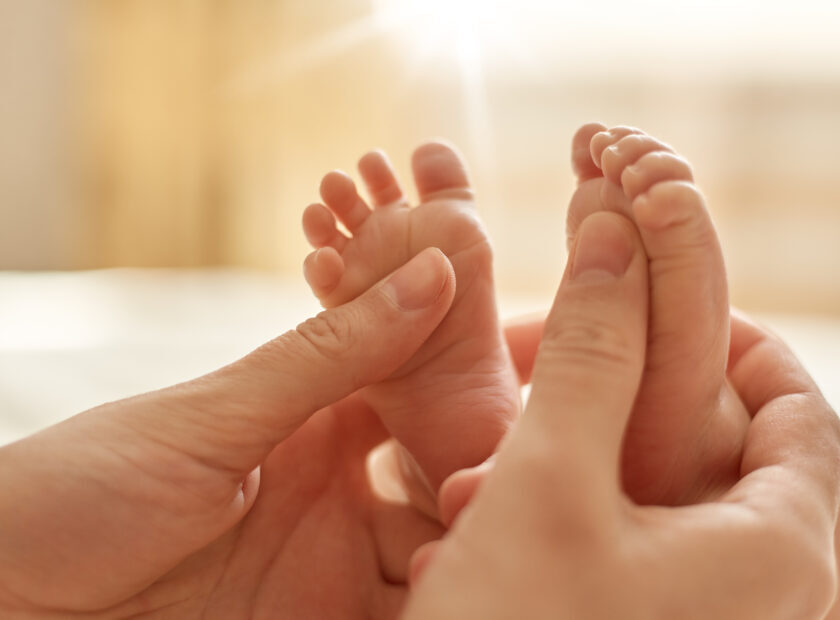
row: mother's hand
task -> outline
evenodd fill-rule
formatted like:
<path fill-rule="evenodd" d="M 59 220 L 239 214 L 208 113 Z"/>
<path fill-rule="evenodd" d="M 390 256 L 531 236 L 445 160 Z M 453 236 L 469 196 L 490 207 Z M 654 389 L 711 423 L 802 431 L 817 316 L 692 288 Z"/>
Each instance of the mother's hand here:
<path fill-rule="evenodd" d="M 520 423 L 498 455 L 494 466 L 445 539 L 424 548 L 416 556 L 417 571 L 425 565 L 406 614 L 408 618 L 749 618 L 821 618 L 836 596 L 836 573 L 833 541 L 840 487 L 840 423 L 812 381 L 782 342 L 741 318 L 734 318 L 729 377 L 752 416 L 743 454 L 740 481 L 714 502 L 676 508 L 634 505 L 621 491 L 618 472 L 622 437 L 643 370 L 647 311 L 647 264 L 636 230 L 619 216 L 605 213 L 590 217 L 584 225 L 547 324 L 535 367 L 531 398 Z M 484 473 L 467 472 L 448 481 L 441 490 L 441 513 L 450 518 L 462 508 Z"/>
<path fill-rule="evenodd" d="M 0 617 L 123 617 L 148 614 L 174 618 L 209 617 L 371 618 L 395 616 L 403 602 L 409 556 L 419 545 L 440 535 L 440 525 L 408 506 L 388 505 L 376 499 L 368 486 L 364 462 L 371 448 L 388 437 L 374 413 L 351 394 L 363 385 L 386 378 L 422 344 L 449 309 L 454 292 L 453 270 L 442 253 L 429 249 L 351 303 L 324 313 L 223 369 L 178 386 L 99 407 L 0 450 Z"/>

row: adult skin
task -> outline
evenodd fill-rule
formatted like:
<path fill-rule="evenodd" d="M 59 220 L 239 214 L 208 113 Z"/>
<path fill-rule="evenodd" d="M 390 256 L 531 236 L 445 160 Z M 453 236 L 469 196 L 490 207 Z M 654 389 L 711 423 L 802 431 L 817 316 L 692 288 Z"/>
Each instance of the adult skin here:
<path fill-rule="evenodd" d="M 368 450 L 388 437 L 378 420 L 352 392 L 389 374 L 411 355 L 439 322 L 452 299 L 451 267 L 443 256 L 430 249 L 389 279 L 350 304 L 324 314 L 226 368 L 189 383 L 98 408 L 0 451 L 0 614 L 4 617 L 316 617 L 320 618 L 395 617 L 404 602 L 407 560 L 419 545 L 440 537 L 440 525 L 411 508 L 378 502 L 367 486 L 364 464 Z M 709 602 L 755 617 L 822 609 L 834 590 L 834 573 L 825 563 L 826 512 L 836 517 L 837 433 L 811 383 L 783 347 L 743 322 L 735 331 L 732 368 L 746 400 L 772 403 L 759 409 L 750 439 L 753 468 L 723 505 L 732 505 L 729 523 L 712 504 L 689 509 L 651 510 L 629 506 L 617 489 L 616 456 L 622 408 L 643 355 L 644 268 L 632 227 L 633 252 L 624 276 L 605 278 L 622 246 L 608 213 L 592 219 L 597 242 L 588 249 L 608 260 L 592 280 L 578 273 L 584 253 L 577 248 L 560 295 L 565 308 L 553 310 L 536 372 L 531 412 L 503 453 L 502 466 L 461 521 L 420 587 L 410 613 L 484 617 L 555 616 L 566 609 L 573 617 L 595 617 L 613 604 L 649 617 L 688 608 L 703 616 L 719 612 Z M 527 377 L 540 328 L 533 324 L 512 329 L 511 350 L 523 377 Z M 443 487 L 442 509 L 448 520 L 469 496 L 469 471 Z M 721 550 L 725 569 L 739 569 L 738 580 L 726 582 L 720 566 L 701 563 L 705 553 L 732 540 L 736 547 Z M 495 583 L 512 568 L 495 565 L 498 560 L 533 563 L 507 583 Z M 551 415 L 560 401 L 594 416 L 584 419 Z M 461 567 L 447 558 L 460 549 L 460 540 L 477 543 Z M 804 394 L 806 415 L 791 418 L 788 394 Z M 649 554 L 628 568 L 635 541 Z M 768 580 L 784 560 L 784 588 Z M 764 374 L 766 364 L 780 364 L 780 374 Z M 655 590 L 659 584 L 684 585 L 684 590 Z M 580 335 L 597 336 L 594 349 L 580 340 Z M 626 342 L 599 340 L 611 335 L 626 335 Z M 642 591 L 646 597 L 639 608 L 631 606 Z M 628 345 L 609 354 L 607 344 Z M 472 607 L 452 608 L 465 598 Z M 769 600 L 750 608 L 759 595 Z M 573 476 L 562 465 L 581 470 Z"/>
<path fill-rule="evenodd" d="M 783 343 L 742 318 L 734 317 L 728 375 L 752 417 L 745 442 L 739 482 L 717 499 L 691 506 L 671 508 L 634 505 L 621 490 L 619 471 L 622 438 L 644 368 L 648 294 L 646 257 L 635 226 L 618 214 L 598 213 L 584 221 L 551 313 L 533 371 L 532 393 L 524 415 L 491 465 L 454 475 L 441 487 L 441 513 L 449 523 L 461 512 L 447 537 L 418 551 L 413 570 L 417 584 L 406 613 L 408 619 L 579 618 L 823 618 L 834 600 L 837 582 L 833 540 L 840 490 L 840 423 L 808 375 Z"/>
<path fill-rule="evenodd" d="M 392 373 L 415 352 L 447 312 L 455 290 L 451 264 L 438 250 L 427 250 L 357 300 L 317 316 L 229 366 L 194 381 L 98 407 L 0 450 L 0 618 L 120 618 L 136 616 L 170 618 L 393 618 L 399 614 L 407 594 L 407 569 L 414 550 L 443 533 L 425 484 L 409 470 L 384 472 L 399 475 L 422 503 L 402 507 L 381 501 L 370 489 L 365 468 L 370 449 L 389 438 L 388 432 L 355 391 Z M 536 321 L 509 329 L 509 347 L 526 381 L 543 326 Z"/>
<path fill-rule="evenodd" d="M 411 553 L 422 543 L 441 536 L 441 525 L 411 507 L 387 504 L 374 497 L 366 480 L 365 461 L 370 449 L 389 437 L 379 420 L 354 393 L 361 386 L 384 379 L 406 361 L 427 338 L 447 312 L 456 287 L 451 266 L 443 253 L 429 248 L 350 304 L 327 311 L 229 366 L 194 381 L 93 409 L 0 450 L 0 618 L 104 618 L 136 616 L 170 618 L 392 618 L 400 612 L 406 593 L 406 569 Z"/>

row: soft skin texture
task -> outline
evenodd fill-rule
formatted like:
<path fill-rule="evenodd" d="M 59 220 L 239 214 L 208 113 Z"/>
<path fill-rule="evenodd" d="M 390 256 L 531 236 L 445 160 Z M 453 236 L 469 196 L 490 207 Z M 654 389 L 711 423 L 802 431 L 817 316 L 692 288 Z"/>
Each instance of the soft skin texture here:
<path fill-rule="evenodd" d="M 194 381 L 94 409 L 0 450 L 0 618 L 341 618 L 394 618 L 403 604 L 408 559 L 417 546 L 440 536 L 440 525 L 409 506 L 386 505 L 372 495 L 363 465 L 370 449 L 390 436 L 371 409 L 353 394 L 359 387 L 382 380 L 407 361 L 435 329 L 453 302 L 455 283 L 451 265 L 439 250 L 429 249 L 349 304 L 326 311 L 233 364 Z"/>
<path fill-rule="evenodd" d="M 820 617 L 834 596 L 836 577 L 830 546 L 840 480 L 837 420 L 798 363 L 781 343 L 741 318 L 732 320 L 728 378 L 746 420 L 743 455 L 728 487 L 720 477 L 710 486 L 688 477 L 689 494 L 708 503 L 676 509 L 641 507 L 621 491 L 618 472 L 625 424 L 648 371 L 645 354 L 648 300 L 655 314 L 658 271 L 652 270 L 648 297 L 646 243 L 630 219 L 598 212 L 581 225 L 535 368 L 534 350 L 544 330 L 538 320 L 509 328 L 509 350 L 521 379 L 535 376 L 529 414 L 495 461 L 456 474 L 441 486 L 439 513 L 447 525 L 462 513 L 450 537 L 439 545 L 440 525 L 412 507 L 385 504 L 372 494 L 363 466 L 371 448 L 384 441 L 432 445 L 439 438 L 418 434 L 416 421 L 393 417 L 387 429 L 356 390 L 416 367 L 413 361 L 456 298 L 453 268 L 441 252 L 427 249 L 408 263 L 400 279 L 387 279 L 347 304 L 335 307 L 226 368 L 186 384 L 103 406 L 0 451 L 0 617 L 393 618 L 402 607 L 409 571 L 420 584 L 408 614 L 419 617 L 717 617 Z M 351 242 L 334 228 L 329 248 L 308 260 L 307 277 L 320 295 L 345 275 L 345 262 L 336 247 Z M 371 183 L 364 159 L 360 165 L 377 209 L 402 195 L 393 185 Z M 440 462 L 421 450 L 425 471 L 446 472 L 474 446 Z M 404 473 L 410 486 L 423 487 L 412 458 Z M 629 215 L 639 220 L 657 211 L 644 203 Z M 357 205 L 346 213 L 348 226 L 359 226 Z M 488 451 L 483 441 L 467 462 Z M 713 419 L 715 414 L 698 406 L 693 412 Z M 460 177 L 443 174 L 449 188 Z M 386 160 L 372 154 L 374 167 Z"/>
<path fill-rule="evenodd" d="M 416 502 L 433 514 L 435 502 L 431 498 L 443 479 L 457 470 L 479 464 L 491 454 L 520 411 L 519 384 L 498 322 L 493 281 L 491 244 L 480 221 L 463 160 L 450 145 L 433 141 L 417 148 L 411 160 L 420 204 L 411 207 L 384 152 L 373 151 L 361 158 L 358 166 L 373 208 L 360 197 L 351 178 L 340 171 L 327 174 L 320 185 L 324 204 L 310 205 L 303 214 L 304 233 L 317 250 L 306 259 L 303 270 L 312 289 L 326 308 L 346 302 L 365 291 L 375 281 L 430 245 L 442 249 L 454 267 L 457 286 L 451 310 L 429 339 L 401 369 L 384 381 L 366 388 L 362 396 L 406 449 L 399 460 L 407 471 L 419 469 L 429 482 L 426 492 L 415 494 Z M 336 229 L 337 217 L 352 235 L 351 239 Z"/>
<path fill-rule="evenodd" d="M 727 375 L 750 417 L 737 480 L 714 501 L 676 508 L 637 505 L 623 492 L 619 472 L 623 438 L 644 373 L 648 307 L 647 258 L 636 228 L 620 214 L 596 213 L 582 223 L 566 273 L 548 320 L 533 372 L 533 390 L 524 415 L 493 462 L 479 471 L 460 473 L 441 486 L 441 513 L 457 520 L 446 537 L 417 551 L 412 570 L 416 584 L 405 617 L 411 619 L 671 618 L 768 619 L 822 618 L 835 596 L 837 577 L 832 543 L 840 496 L 840 423 L 805 371 L 784 344 L 744 318 L 733 317 Z M 629 250 L 630 260 L 617 259 Z"/>
<path fill-rule="evenodd" d="M 729 347 L 729 306 L 725 268 L 717 234 L 688 164 L 666 144 L 632 128 L 589 123 L 577 131 L 572 143 L 572 164 L 579 181 L 567 214 L 567 236 L 573 240 L 582 221 L 592 213 L 615 211 L 636 223 L 649 259 L 650 305 L 647 356 L 639 393 L 627 428 L 622 461 L 622 479 L 625 490 L 636 502 L 665 505 L 680 505 L 718 497 L 738 479 L 742 445 L 750 418 L 725 374 Z"/>

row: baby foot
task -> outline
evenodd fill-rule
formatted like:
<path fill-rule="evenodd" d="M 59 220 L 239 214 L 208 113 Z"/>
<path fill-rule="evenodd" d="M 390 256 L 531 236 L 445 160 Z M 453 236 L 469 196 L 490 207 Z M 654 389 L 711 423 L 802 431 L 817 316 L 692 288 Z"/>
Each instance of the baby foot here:
<path fill-rule="evenodd" d="M 348 302 L 427 247 L 437 247 L 449 257 L 456 275 L 456 293 L 451 309 L 431 337 L 406 364 L 387 380 L 365 389 L 364 396 L 394 436 L 398 438 L 420 466 L 434 489 L 453 471 L 483 462 L 492 452 L 519 411 L 519 389 L 498 321 L 493 284 L 491 247 L 478 215 L 463 162 L 453 149 L 441 143 L 427 143 L 416 150 L 411 161 L 421 204 L 410 208 L 385 154 L 376 151 L 363 156 L 358 167 L 373 203 L 372 210 L 359 195 L 351 178 L 340 171 L 327 174 L 320 185 L 324 204 L 310 205 L 303 214 L 303 227 L 308 240 L 317 249 L 305 259 L 304 270 L 307 281 L 325 308 Z M 349 238 L 336 228 L 336 216 L 353 236 Z"/>
<path fill-rule="evenodd" d="M 572 160 L 579 182 L 567 215 L 567 233 L 572 239 L 584 217 L 598 210 L 613 210 L 632 218 L 638 227 L 650 260 L 650 311 L 647 362 L 638 398 L 625 436 L 622 475 L 627 493 L 639 503 L 681 504 L 712 496 L 720 488 L 727 488 L 738 479 L 742 442 L 750 418 L 726 379 L 729 338 L 729 310 L 727 284 L 721 248 L 702 196 L 695 186 L 691 169 L 670 147 L 636 129 L 589 124 L 580 129 L 573 140 Z"/>

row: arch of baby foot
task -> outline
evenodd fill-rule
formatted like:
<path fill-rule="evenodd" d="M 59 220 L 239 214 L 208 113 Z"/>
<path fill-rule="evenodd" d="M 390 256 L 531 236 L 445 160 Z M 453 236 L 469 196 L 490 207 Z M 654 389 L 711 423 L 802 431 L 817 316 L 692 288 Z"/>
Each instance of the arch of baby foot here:
<path fill-rule="evenodd" d="M 304 232 L 315 249 L 304 261 L 304 274 L 312 290 L 325 308 L 341 305 L 361 294 L 390 272 L 430 246 L 440 249 L 451 261 L 457 283 L 455 300 L 447 317 L 418 353 L 388 381 L 365 390 L 365 397 L 395 437 L 404 445 L 434 490 L 454 470 L 477 464 L 489 456 L 520 409 L 518 378 L 501 335 L 493 289 L 492 256 L 489 240 L 478 216 L 467 168 L 460 153 L 446 141 L 434 140 L 420 145 L 411 155 L 411 166 L 419 203 L 412 207 L 388 157 L 382 150 L 372 150 L 361 157 L 357 165 L 363 185 L 357 186 L 345 172 L 333 171 L 323 178 L 320 188 L 323 205 L 310 206 L 304 214 Z M 345 237 L 337 228 L 341 222 L 350 234 Z M 450 357 L 457 363 L 455 368 L 445 367 Z M 358 194 L 363 187 L 369 201 Z M 470 385 L 456 385 L 459 377 Z"/>

